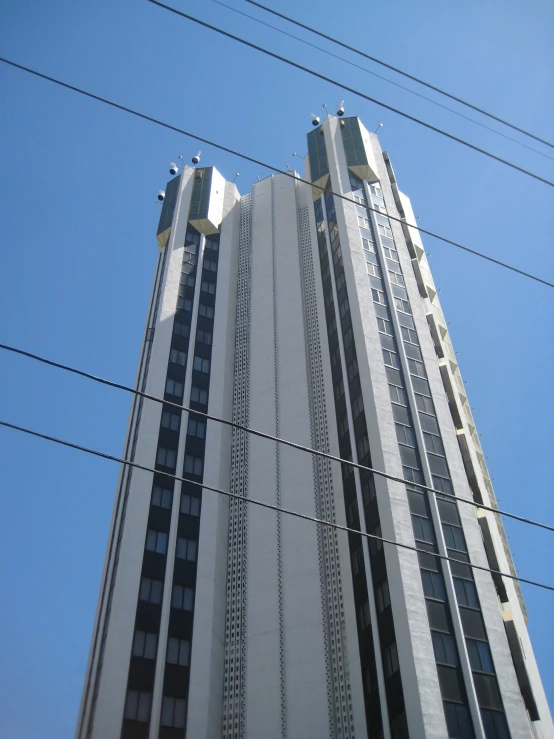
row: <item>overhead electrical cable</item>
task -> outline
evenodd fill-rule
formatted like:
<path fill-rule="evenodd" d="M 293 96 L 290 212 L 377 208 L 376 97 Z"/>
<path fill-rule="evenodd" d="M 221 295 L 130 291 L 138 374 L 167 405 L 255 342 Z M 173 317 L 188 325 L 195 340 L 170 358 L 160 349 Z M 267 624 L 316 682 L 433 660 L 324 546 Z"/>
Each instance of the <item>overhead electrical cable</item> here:
<path fill-rule="evenodd" d="M 215 3 L 251 20 L 323 53 L 386 82 L 428 102 L 489 131 L 554 162 L 554 158 L 543 152 L 525 143 L 462 113 L 435 100 L 377 73 L 346 58 L 336 54 L 322 47 L 312 43 L 302 38 L 235 8 L 219 0 L 211 0 Z"/>
<path fill-rule="evenodd" d="M 6 64 L 40 78 L 137 117 L 215 148 L 275 172 L 291 178 L 339 198 L 347 202 L 359 205 L 352 198 L 315 184 L 299 176 L 293 172 L 286 171 L 206 138 L 190 132 L 123 105 L 70 84 L 8 59 L 0 57 L 0 62 Z M 389 220 L 414 228 L 420 232 L 528 278 L 554 288 L 554 283 L 515 267 L 490 256 L 435 233 L 416 224 L 410 224 L 404 219 L 387 214 Z M 366 204 L 365 208 L 376 213 L 383 213 Z"/>
<path fill-rule="evenodd" d="M 261 500 L 243 496 L 202 482 L 194 481 L 184 477 L 165 472 L 164 476 L 207 490 L 248 503 L 333 528 L 408 550 L 438 558 L 445 561 L 463 565 L 495 575 L 531 585 L 554 592 L 554 586 L 513 575 L 462 560 L 457 559 L 389 539 L 318 518 L 292 510 L 283 508 Z M 0 420 L 0 426 L 14 430 L 95 456 L 147 472 L 155 474 L 158 470 L 96 450 L 14 424 Z"/>
<path fill-rule="evenodd" d="M 260 8 L 273 15 L 293 24 L 329 41 L 393 71 L 451 99 L 484 115 L 549 147 L 554 148 L 554 144 L 546 140 L 487 111 L 417 77 L 396 67 L 368 54 L 337 39 L 300 22 L 290 17 L 276 11 L 254 0 L 245 0 L 250 4 Z"/>
<path fill-rule="evenodd" d="M 112 381 L 18 348 L 0 342 L 0 349 L 31 359 L 38 362 L 76 375 L 113 388 L 118 389 L 157 403 L 183 411 L 189 412 L 201 417 L 245 432 L 261 438 L 288 446 L 299 451 L 323 458 L 361 470 L 370 472 L 378 476 L 413 487 L 424 490 L 449 500 L 453 499 L 480 509 L 554 532 L 553 526 L 482 504 L 470 499 L 448 494 L 423 484 L 410 481 L 353 461 L 264 432 L 243 425 L 211 414 L 193 409 L 184 405 L 172 402 L 136 389 L 126 385 Z"/>
<path fill-rule="evenodd" d="M 338 81 L 271 51 L 224 30 L 156 0 L 148 0 L 146 1 L 165 10 L 242 44 L 329 83 L 405 118 L 488 157 L 554 188 L 554 182 L 532 172 L 454 135 L 449 133 L 418 118 L 363 93 Z"/>

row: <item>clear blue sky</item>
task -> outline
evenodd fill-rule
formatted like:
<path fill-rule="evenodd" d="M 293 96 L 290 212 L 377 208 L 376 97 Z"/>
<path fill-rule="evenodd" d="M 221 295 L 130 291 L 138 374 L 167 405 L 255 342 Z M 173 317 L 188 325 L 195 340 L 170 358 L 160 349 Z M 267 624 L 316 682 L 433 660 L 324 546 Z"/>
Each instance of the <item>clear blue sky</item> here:
<path fill-rule="evenodd" d="M 401 189 L 410 196 L 422 225 L 530 271 L 554 280 L 552 189 L 326 84 L 173 16 L 143 1 L 4 0 L 0 13 L 1 54 L 282 167 L 293 164 L 292 151 L 304 153 L 310 113 L 346 98 L 347 114 L 360 116 L 370 130 L 383 121 L 382 144 L 390 153 Z M 156 256 L 157 190 L 165 186 L 169 160 L 203 149 L 203 163 L 216 165 L 229 180 L 238 170 L 241 193 L 268 172 L 19 72 L 0 65 L 2 166 L 0 222 L 0 340 L 132 385 Z M 118 470 L 116 465 L 2 429 L 0 433 L 0 518 L 3 522 L 0 540 L 0 739 L 64 739 L 74 732 Z M 529 517 L 553 522 L 553 291 L 427 238 L 431 260 L 501 506 Z M 274 6 L 552 140 L 554 113 L 553 5 L 545 0 L 469 0 L 463 4 L 424 0 L 417 3 L 272 0 Z M 130 397 L 0 352 L 0 417 L 115 454 L 122 450 Z M 553 179 L 554 163 L 344 64 L 298 44 L 210 2 L 175 0 L 175 5 L 323 71 Z M 520 524 L 506 523 L 516 562 L 522 576 L 553 583 L 554 536 Z M 551 702 L 554 697 L 553 594 L 524 586 L 535 650 Z M 234 6 L 265 19 L 261 12 L 239 0 L 229 0 Z"/>

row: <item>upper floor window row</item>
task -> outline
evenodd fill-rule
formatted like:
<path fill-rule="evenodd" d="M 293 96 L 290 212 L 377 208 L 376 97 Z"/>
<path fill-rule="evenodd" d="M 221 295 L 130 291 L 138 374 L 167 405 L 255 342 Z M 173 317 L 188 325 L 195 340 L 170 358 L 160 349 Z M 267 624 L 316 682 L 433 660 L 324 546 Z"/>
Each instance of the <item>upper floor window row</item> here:
<path fill-rule="evenodd" d="M 201 329 L 197 329 L 196 336 L 196 341 L 210 345 L 212 344 L 212 333 Z"/>
<path fill-rule="evenodd" d="M 174 469 L 176 465 L 176 461 L 177 451 L 173 449 L 168 449 L 164 447 L 159 447 L 157 452 L 156 461 L 157 465 L 163 466 Z"/>
<path fill-rule="evenodd" d="M 215 295 L 216 289 L 216 285 L 215 283 L 202 280 L 201 283 L 201 290 L 209 294 L 214 295 Z"/>
<path fill-rule="evenodd" d="M 217 272 L 217 262 L 214 261 L 206 258 L 204 258 L 203 265 L 203 269 L 213 272 Z"/>
<path fill-rule="evenodd" d="M 174 395 L 178 397 L 182 398 L 183 394 L 183 383 L 177 381 L 170 378 L 167 378 L 166 382 L 165 391 L 167 394 Z"/>
<path fill-rule="evenodd" d="M 180 419 L 180 414 L 168 411 L 164 411 L 162 414 L 161 425 L 163 427 L 175 431 L 179 431 L 181 417 Z"/>
<path fill-rule="evenodd" d="M 213 318 L 214 316 L 214 308 L 211 306 L 206 305 L 202 303 L 199 303 L 198 313 L 201 316 L 209 318 Z"/>
<path fill-rule="evenodd" d="M 145 546 L 146 550 L 162 554 L 165 554 L 167 550 L 167 545 L 168 537 L 167 533 L 150 529 L 148 529 L 146 539 L 146 544 Z"/>
<path fill-rule="evenodd" d="M 181 366 L 186 366 L 186 360 L 187 356 L 186 352 L 181 351 L 176 349 L 170 349 L 170 355 L 169 362 Z"/>
<path fill-rule="evenodd" d="M 190 330 L 190 326 L 187 324 L 185 324 L 175 321 L 173 327 L 173 333 L 177 335 L 185 338 L 189 337 Z"/>

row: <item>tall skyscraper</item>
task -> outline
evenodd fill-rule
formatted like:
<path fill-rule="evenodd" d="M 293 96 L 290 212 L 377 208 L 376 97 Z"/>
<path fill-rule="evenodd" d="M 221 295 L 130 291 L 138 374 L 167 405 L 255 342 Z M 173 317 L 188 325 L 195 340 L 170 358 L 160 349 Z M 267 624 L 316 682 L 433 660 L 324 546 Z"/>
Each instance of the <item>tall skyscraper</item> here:
<path fill-rule="evenodd" d="M 453 495 L 495 507 L 494 493 L 448 331 L 418 230 L 387 215 L 415 223 L 409 199 L 399 191 L 388 155 L 357 118 L 330 118 L 309 133 L 304 176 L 318 188 L 287 175 L 268 176 L 244 196 L 213 167 L 186 168 L 168 183 L 158 231 L 159 253 L 137 377 L 137 388 L 166 401 L 133 400 L 124 457 L 156 472 L 123 466 L 119 480 L 77 732 L 78 739 L 363 739 L 552 739 L 554 729 L 526 627 L 525 605 L 516 581 L 466 566 L 465 562 L 515 573 L 500 516 L 457 501 Z M 204 412 L 380 470 L 409 482 L 400 483 L 205 419 Z M 420 553 L 300 519 L 249 503 L 252 498 L 419 548 Z M 235 499 L 202 488 L 202 484 L 233 492 Z M 440 495 L 424 492 L 415 482 L 443 491 Z"/>

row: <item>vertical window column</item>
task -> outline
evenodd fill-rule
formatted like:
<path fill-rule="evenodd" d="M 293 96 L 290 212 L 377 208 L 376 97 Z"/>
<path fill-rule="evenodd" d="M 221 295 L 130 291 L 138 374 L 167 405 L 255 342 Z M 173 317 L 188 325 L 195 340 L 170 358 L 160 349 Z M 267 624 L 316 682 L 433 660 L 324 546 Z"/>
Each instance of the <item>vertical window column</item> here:
<path fill-rule="evenodd" d="M 203 481 L 207 425 L 205 419 L 194 414 L 194 410 L 187 414 L 185 443 L 178 467 L 182 476 L 191 482 L 180 483 L 180 498 L 173 503 L 175 539 L 170 541 L 169 548 L 172 564 L 168 569 L 166 587 L 171 593 L 167 618 L 167 641 L 158 663 L 160 681 L 157 687 L 161 695 L 161 712 L 159 718 L 159 739 L 172 739 L 175 735 L 174 730 L 185 727 L 188 696 L 190 651 L 193 643 L 193 622 L 202 494 L 199 484 Z M 219 251 L 219 234 L 202 238 L 199 262 L 200 274 L 197 280 L 190 334 L 189 364 L 184 391 L 185 402 L 193 409 L 207 411 L 211 368 L 212 346 Z"/>
<path fill-rule="evenodd" d="M 375 192 L 370 186 L 371 201 L 382 213 L 370 213 L 375 229 L 379 234 L 377 253 L 381 262 L 385 304 L 392 306 L 388 318 L 400 345 L 390 346 L 391 338 L 382 339 L 384 359 L 389 381 L 393 372 L 400 378 L 408 378 L 409 382 L 391 382 L 391 394 L 405 478 L 439 489 L 445 493 L 444 499 L 433 494 L 426 496 L 427 517 L 421 516 L 421 504 L 415 513 L 416 491 L 408 491 L 416 542 L 420 549 L 424 541 L 436 545 L 440 553 L 456 559 L 470 562 L 456 502 L 446 500 L 454 492 L 417 334 L 391 228 L 380 192 Z M 483 676 L 468 663 L 468 650 L 464 638 L 475 636 L 483 642 L 487 641 L 471 567 L 442 561 L 447 597 L 453 607 L 447 620 L 452 624 L 461 660 L 443 662 L 452 651 L 444 648 L 444 636 L 439 639 L 432 626 L 439 623 L 437 606 L 430 609 L 429 615 L 446 718 L 450 737 L 471 736 L 469 717 L 464 720 L 462 704 L 466 693 L 475 729 L 481 735 L 489 710 L 500 712 L 493 716 L 495 726 L 505 721 L 495 674 Z M 409 415 L 416 421 L 411 432 L 399 423 L 399 413 L 394 402 L 408 406 Z M 419 450 L 420 473 L 415 471 L 415 465 L 407 463 L 411 455 L 402 452 L 403 445 Z M 466 689 L 454 676 L 460 668 L 464 677 Z M 372 285 L 377 279 L 370 275 Z"/>
<path fill-rule="evenodd" d="M 145 542 L 140 586 L 135 621 L 135 633 L 128 674 L 127 700 L 121 734 L 122 739 L 140 739 L 147 736 L 149 722 L 156 709 L 155 692 L 157 670 L 156 656 L 164 637 L 162 618 L 168 547 L 171 541 L 171 527 L 175 480 L 163 473 L 176 473 L 182 412 L 169 405 L 163 405 L 161 414 L 150 507 Z M 197 255 L 200 245 L 200 234 L 190 226 L 185 235 L 179 292 L 173 327 L 164 392 L 164 399 L 174 403 L 182 403 L 186 373 L 188 341 L 191 317 L 189 307 L 194 290 Z"/>
<path fill-rule="evenodd" d="M 350 311 L 336 211 L 333 196 L 327 193 L 323 198 L 327 219 L 329 239 L 327 244 L 324 227 L 322 245 L 326 253 L 326 259 L 322 259 L 322 276 L 329 285 L 325 302 L 328 319 L 331 314 L 331 329 L 339 322 L 340 330 L 333 330 L 330 340 L 332 372 L 334 382 L 340 453 L 343 457 L 371 465 L 366 423 Z M 384 655 L 395 650 L 394 626 L 390 609 L 385 607 L 379 614 L 376 607 L 374 588 L 386 585 L 386 568 L 383 551 L 373 552 L 376 562 L 372 564 L 368 547 L 356 535 L 350 535 L 349 540 L 352 557 L 357 550 L 362 554 L 353 580 L 358 622 L 358 630 L 362 667 L 367 677 L 363 687 L 368 726 L 372 726 L 379 718 L 386 724 L 397 716 L 399 727 L 404 725 L 404 705 L 401 679 L 397 664 L 387 672 L 384 668 Z M 365 530 L 380 530 L 378 508 L 371 493 L 374 489 L 371 476 L 343 464 L 343 484 L 348 525 L 358 529 L 362 520 Z"/>
<path fill-rule="evenodd" d="M 136 633 L 149 635 L 149 648 L 140 656 L 134 649 L 129 672 L 129 690 L 144 690 L 146 685 L 150 698 L 148 720 L 157 726 L 162 706 L 162 682 L 164 673 L 168 618 L 171 604 L 176 597 L 171 583 L 174 567 L 179 512 L 181 507 L 180 492 L 181 485 L 163 473 L 179 474 L 185 455 L 185 445 L 180 441 L 182 429 L 188 426 L 188 414 L 170 405 L 163 405 L 161 416 L 158 445 L 155 462 L 156 470 L 152 492 L 141 584 L 136 620 Z M 190 224 L 186 230 L 179 290 L 170 347 L 164 397 L 172 403 L 185 404 L 190 390 L 193 358 L 189 356 L 190 335 L 194 335 L 197 319 L 200 290 L 200 281 L 197 277 L 198 266 L 202 259 L 204 239 Z M 132 721 L 125 717 L 122 729 L 122 739 L 134 739 L 143 735 L 137 726 L 137 718 Z M 186 552 L 187 561 L 196 556 L 197 535 L 194 541 L 187 539 Z M 182 594 L 182 603 L 192 608 L 194 589 Z M 156 660 L 152 656 L 153 637 L 157 640 Z M 193 505 L 198 515 L 201 506 Z"/>

